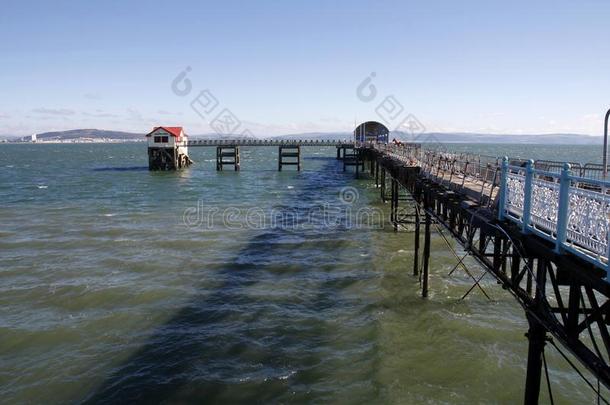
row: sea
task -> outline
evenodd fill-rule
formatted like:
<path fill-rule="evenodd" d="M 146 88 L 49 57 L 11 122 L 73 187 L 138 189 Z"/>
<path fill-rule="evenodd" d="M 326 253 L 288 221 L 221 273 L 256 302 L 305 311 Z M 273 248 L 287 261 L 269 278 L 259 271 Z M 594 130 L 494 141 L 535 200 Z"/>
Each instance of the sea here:
<path fill-rule="evenodd" d="M 452 240 L 449 247 L 435 228 L 433 233 L 429 298 L 421 298 L 420 280 L 412 274 L 413 232 L 393 230 L 389 223 L 389 203 L 384 204 L 370 176 L 344 172 L 333 147 L 303 147 L 303 171 L 277 170 L 277 147 L 242 147 L 240 172 L 215 170 L 215 148 L 189 148 L 194 165 L 177 172 L 148 172 L 146 144 L 0 144 L 0 403 L 293 403 L 432 404 L 519 403 L 523 400 L 527 351 L 527 321 L 518 303 L 487 274 L 481 282 L 491 301 L 476 289 L 461 299 L 474 283 L 462 269 L 448 275 L 464 252 Z M 504 145 L 445 144 L 448 150 L 489 155 L 577 162 L 600 162 L 602 146 Z M 556 403 L 589 403 L 597 400 L 595 394 L 552 346 L 546 348 L 551 392 Z M 468 256 L 464 264 L 478 277 L 485 272 Z M 549 389 L 543 376 L 541 403 L 549 403 Z"/>

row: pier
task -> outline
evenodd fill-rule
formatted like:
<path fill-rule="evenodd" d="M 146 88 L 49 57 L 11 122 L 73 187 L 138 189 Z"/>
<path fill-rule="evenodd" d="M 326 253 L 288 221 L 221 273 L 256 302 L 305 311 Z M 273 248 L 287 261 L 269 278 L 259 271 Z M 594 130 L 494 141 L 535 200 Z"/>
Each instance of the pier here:
<path fill-rule="evenodd" d="M 421 295 L 426 298 L 430 287 L 428 279 L 432 224 L 438 225 L 447 231 L 505 290 L 509 291 L 523 308 L 529 325 L 526 335 L 529 342 L 524 404 L 538 404 L 542 372 L 546 369 L 545 346 L 552 345 L 570 362 L 563 351 L 571 352 L 605 387 L 610 387 L 610 334 L 608 330 L 610 302 L 610 284 L 608 280 L 610 215 L 610 183 L 599 180 L 603 168 L 599 165 L 573 166 L 568 163 L 513 160 L 425 151 L 414 145 L 391 145 L 369 142 L 357 144 L 384 201 L 391 200 L 391 220 L 397 230 L 405 224 L 414 224 L 414 255 L 412 274 L 421 278 Z M 472 277 L 473 285 L 466 295 L 479 286 L 481 278 Z M 464 263 L 457 256 L 456 268 Z M 593 390 L 598 391 L 591 382 L 587 382 Z M 399 204 L 407 207 L 400 211 Z"/>
<path fill-rule="evenodd" d="M 445 153 L 414 143 L 389 142 L 389 130 L 379 122 L 366 122 L 356 127 L 352 141 L 286 140 L 186 140 L 183 147 L 217 147 L 217 171 L 229 166 L 240 171 L 240 147 L 278 147 L 278 171 L 285 166 L 294 166 L 301 171 L 301 147 L 335 146 L 344 170 L 374 181 L 382 202 L 390 202 L 390 219 L 395 231 L 403 231 L 414 240 L 413 262 L 404 265 L 421 283 L 421 295 L 425 298 L 434 287 L 428 282 L 432 231 L 436 230 L 451 248 L 449 237 L 461 244 L 466 254 L 474 258 L 486 272 L 475 278 L 453 249 L 457 263 L 452 272 L 461 267 L 472 279 L 473 284 L 463 298 L 477 288 L 489 299 L 479 281 L 487 274 L 493 276 L 499 285 L 510 293 L 522 307 L 529 325 L 526 335 L 529 343 L 524 398 L 525 404 L 537 404 L 544 370 L 546 375 L 545 347 L 553 346 L 575 368 L 564 352 L 569 352 L 606 387 L 610 389 L 610 330 L 609 236 L 610 228 L 610 183 L 604 181 L 604 165 L 487 157 L 478 155 Z M 586 381 L 595 392 L 600 393 L 590 381 Z"/>
<path fill-rule="evenodd" d="M 190 140 L 181 127 L 156 127 L 147 135 L 148 143 L 149 171 L 162 170 L 168 171 L 186 168 L 193 163 L 188 154 L 188 147 L 216 147 L 216 171 L 223 171 L 226 166 L 232 166 L 235 171 L 241 170 L 240 147 L 278 147 L 278 171 L 282 171 L 285 166 L 294 166 L 298 172 L 302 167 L 301 161 L 302 153 L 301 147 L 337 147 L 337 159 L 344 160 L 346 166 L 361 163 L 356 157 L 354 142 L 345 140 L 341 141 L 333 140 L 271 139 L 256 139 L 252 138 L 242 139 L 212 140 Z"/>

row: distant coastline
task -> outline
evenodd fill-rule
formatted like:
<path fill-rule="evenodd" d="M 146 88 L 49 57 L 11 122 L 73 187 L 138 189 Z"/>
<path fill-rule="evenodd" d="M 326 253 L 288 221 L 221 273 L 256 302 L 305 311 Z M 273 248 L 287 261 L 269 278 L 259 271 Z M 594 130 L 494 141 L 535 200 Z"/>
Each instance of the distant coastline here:
<path fill-rule="evenodd" d="M 601 145 L 603 140 L 601 136 L 574 134 L 528 134 L 524 135 L 508 134 L 454 133 L 425 133 L 413 135 L 399 131 L 391 132 L 391 137 L 402 141 L 424 143 L 451 143 L 502 144 L 525 144 L 576 145 Z M 4 136 L 0 143 L 46 143 L 59 144 L 88 143 L 121 143 L 144 142 L 145 133 L 137 133 L 92 129 L 74 129 L 76 130 L 47 132 L 28 136 Z M 330 140 L 339 140 L 350 139 L 352 136 L 351 132 L 314 132 L 264 137 L 264 138 L 287 139 Z M 242 139 L 243 137 L 238 135 L 200 134 L 202 135 L 190 135 L 190 139 Z"/>

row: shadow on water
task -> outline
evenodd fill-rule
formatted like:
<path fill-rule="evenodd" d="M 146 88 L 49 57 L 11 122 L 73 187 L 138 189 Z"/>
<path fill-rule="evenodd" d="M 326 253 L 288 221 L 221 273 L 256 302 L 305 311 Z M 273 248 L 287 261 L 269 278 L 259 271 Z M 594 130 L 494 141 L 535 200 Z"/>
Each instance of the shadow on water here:
<path fill-rule="evenodd" d="M 137 171 L 147 171 L 150 169 L 146 166 L 133 166 L 129 167 L 107 167 L 93 168 L 92 170 L 96 172 L 104 172 L 108 171 L 113 172 Z"/>
<path fill-rule="evenodd" d="M 231 262 L 224 263 L 217 271 L 223 283 L 201 299 L 191 302 L 166 323 L 156 329 L 143 347 L 117 368 L 101 386 L 86 399 L 85 403 L 157 403 L 166 401 L 191 402 L 266 402 L 280 398 L 299 401 L 323 398 L 330 393 L 311 392 L 312 383 L 325 381 L 333 370 L 326 363 L 330 354 L 327 346 L 331 344 L 336 326 L 328 323 L 329 315 L 341 311 L 353 304 L 350 299 L 341 297 L 340 290 L 357 281 L 354 276 L 313 275 L 309 273 L 317 270 L 304 267 L 297 270 L 282 244 L 288 234 L 295 235 L 295 231 L 279 229 L 268 229 L 250 240 Z M 282 205 L 289 206 L 306 201 L 317 204 L 311 190 L 334 192 L 350 178 L 338 173 L 338 164 L 333 161 L 320 170 L 330 175 L 311 176 L 301 184 L 296 194 L 288 196 Z M 273 279 L 285 275 L 291 271 L 300 273 L 291 280 L 295 282 L 310 282 L 309 277 L 317 278 L 314 293 L 308 296 L 277 299 L 249 293 L 248 289 L 261 281 L 267 286 L 274 286 Z M 330 250 L 335 257 L 347 253 L 342 228 L 334 228 L 325 233 L 328 238 L 337 240 Z M 282 286 L 268 293 L 282 293 Z"/>

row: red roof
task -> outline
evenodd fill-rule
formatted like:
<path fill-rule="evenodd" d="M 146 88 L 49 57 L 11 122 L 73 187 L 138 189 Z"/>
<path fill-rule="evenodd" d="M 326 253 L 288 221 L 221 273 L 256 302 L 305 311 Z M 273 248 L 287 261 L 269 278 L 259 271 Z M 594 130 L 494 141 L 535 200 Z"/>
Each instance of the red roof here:
<path fill-rule="evenodd" d="M 159 129 L 163 129 L 169 133 L 173 136 L 179 138 L 183 130 L 183 127 L 173 127 L 162 126 L 158 127 L 154 127 L 152 131 L 145 136 L 149 136 Z M 183 135 L 186 136 L 186 134 Z"/>

